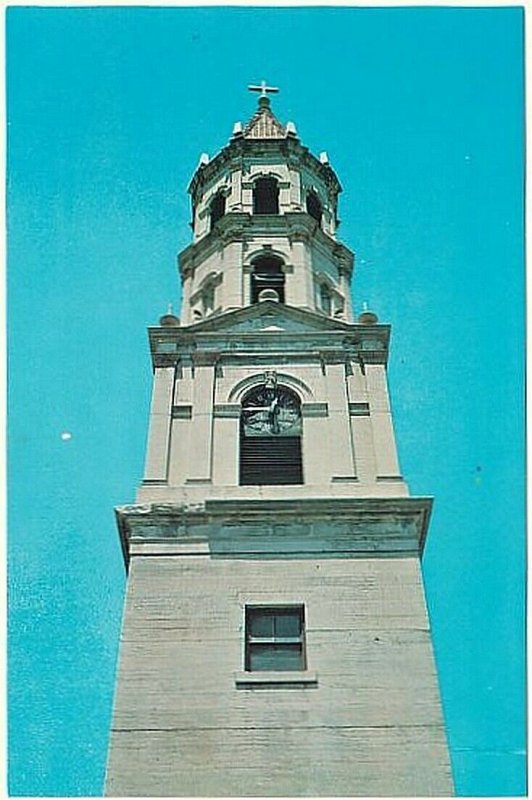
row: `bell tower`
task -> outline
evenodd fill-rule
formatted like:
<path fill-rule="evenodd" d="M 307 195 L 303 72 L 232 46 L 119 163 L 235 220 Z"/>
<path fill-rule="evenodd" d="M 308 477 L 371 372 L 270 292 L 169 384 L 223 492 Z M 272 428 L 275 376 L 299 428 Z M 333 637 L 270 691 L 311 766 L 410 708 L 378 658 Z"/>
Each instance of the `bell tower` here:
<path fill-rule="evenodd" d="M 190 184 L 193 241 L 177 258 L 183 288 L 181 319 L 167 313 L 149 333 L 154 376 L 145 472 L 135 503 L 115 509 L 128 577 L 105 793 L 116 796 L 449 796 L 453 788 L 420 567 L 432 499 L 410 496 L 398 463 L 386 377 L 390 329 L 367 310 L 354 320 L 351 299 L 354 254 L 337 239 L 339 182 L 324 152 L 317 159 L 300 141 L 293 123 L 281 124 L 272 111 L 269 95 L 278 91 L 261 83 L 257 109 L 247 124 L 236 123 L 229 143 L 211 160 L 204 154 Z"/>

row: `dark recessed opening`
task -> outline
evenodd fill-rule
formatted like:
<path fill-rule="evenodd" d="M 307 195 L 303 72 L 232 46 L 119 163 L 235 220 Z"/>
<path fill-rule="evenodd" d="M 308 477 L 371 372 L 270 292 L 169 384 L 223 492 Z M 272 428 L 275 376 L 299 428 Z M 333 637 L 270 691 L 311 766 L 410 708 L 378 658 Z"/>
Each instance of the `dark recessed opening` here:
<path fill-rule="evenodd" d="M 255 181 L 253 193 L 253 214 L 279 214 L 279 190 L 277 180 L 273 178 L 260 178 Z"/>
<path fill-rule="evenodd" d="M 282 270 L 282 261 L 276 257 L 268 256 L 264 256 L 255 260 L 253 264 L 253 271 L 251 275 L 251 303 L 258 302 L 260 292 L 264 289 L 272 289 L 276 291 L 280 302 L 284 303 L 285 297 L 284 290 L 285 276 Z"/>
<path fill-rule="evenodd" d="M 307 213 L 319 222 L 321 223 L 322 215 L 322 206 L 320 201 L 316 193 L 312 191 L 310 191 L 307 196 L 306 205 Z"/>

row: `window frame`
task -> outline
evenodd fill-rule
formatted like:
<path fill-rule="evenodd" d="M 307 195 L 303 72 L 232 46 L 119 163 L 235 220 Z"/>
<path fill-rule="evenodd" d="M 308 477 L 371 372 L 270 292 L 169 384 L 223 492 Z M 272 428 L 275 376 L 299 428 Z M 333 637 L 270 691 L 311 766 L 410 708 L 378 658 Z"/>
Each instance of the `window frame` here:
<path fill-rule="evenodd" d="M 307 671 L 305 612 L 305 605 L 301 603 L 272 605 L 246 604 L 244 608 L 244 669 L 246 674 L 275 673 L 298 673 Z M 297 651 L 299 655 L 299 664 L 292 666 L 270 664 L 262 668 L 252 668 L 252 653 L 266 652 L 269 648 L 284 651 L 284 653 Z M 291 614 L 298 617 L 299 631 L 298 636 L 281 636 L 275 634 L 275 617 L 289 616 Z M 260 616 L 266 617 L 270 615 L 272 622 L 272 636 L 257 636 L 251 634 L 252 622 Z"/>

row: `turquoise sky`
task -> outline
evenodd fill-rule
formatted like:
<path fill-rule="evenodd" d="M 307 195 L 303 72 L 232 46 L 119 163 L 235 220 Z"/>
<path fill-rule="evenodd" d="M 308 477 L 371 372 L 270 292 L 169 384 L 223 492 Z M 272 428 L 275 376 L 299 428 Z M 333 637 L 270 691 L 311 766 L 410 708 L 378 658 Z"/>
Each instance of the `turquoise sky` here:
<path fill-rule="evenodd" d="M 264 78 L 282 89 L 272 104 L 281 121 L 295 120 L 301 140 L 315 153 L 326 149 L 343 186 L 340 237 L 358 253 L 354 295 L 357 312 L 365 300 L 392 329 L 390 380 L 402 469 L 413 493 L 436 497 L 423 566 L 457 790 L 462 795 L 517 795 L 525 792 L 524 757 L 523 141 L 522 8 L 33 8 L 15 7 L 7 11 L 9 427 L 9 675 L 10 793 L 20 795 L 99 795 L 102 787 L 125 576 L 112 507 L 131 501 L 142 475 L 151 375 L 146 330 L 180 296 L 174 257 L 190 241 L 188 183 L 202 150 L 212 155 L 230 138 L 233 122 L 250 118 L 257 102 L 245 86 Z"/>

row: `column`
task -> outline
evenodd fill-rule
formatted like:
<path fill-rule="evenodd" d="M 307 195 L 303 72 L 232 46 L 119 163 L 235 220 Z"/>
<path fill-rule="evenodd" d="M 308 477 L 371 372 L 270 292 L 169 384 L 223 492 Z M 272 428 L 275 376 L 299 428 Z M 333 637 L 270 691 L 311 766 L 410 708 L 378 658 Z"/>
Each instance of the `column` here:
<path fill-rule="evenodd" d="M 308 247 L 306 240 L 302 237 L 297 236 L 292 238 L 291 245 L 293 273 L 287 276 L 285 287 L 285 302 L 290 305 L 313 308 L 313 287 L 311 271 L 309 266 Z"/>
<path fill-rule="evenodd" d="M 172 414 L 171 442 L 169 462 L 168 479 L 170 486 L 184 485 L 187 475 L 189 453 L 191 448 L 190 441 L 192 422 L 193 389 L 192 364 L 190 357 L 183 357 L 176 370 L 176 375 Z"/>
<path fill-rule="evenodd" d="M 366 381 L 358 362 L 350 361 L 346 380 L 348 395 L 353 446 L 354 451 L 357 477 L 362 483 L 374 483 L 376 478 L 376 469 L 372 425 L 367 394 Z"/>
<path fill-rule="evenodd" d="M 194 368 L 192 417 L 190 429 L 190 449 L 188 455 L 187 483 L 210 483 L 212 475 L 212 435 L 214 384 L 215 374 L 214 365 L 196 365 Z"/>
<path fill-rule="evenodd" d="M 167 481 L 170 440 L 171 412 L 175 369 L 171 367 L 160 367 L 155 369 L 153 384 L 152 396 L 144 481 Z"/>
<path fill-rule="evenodd" d="M 366 364 L 365 368 L 373 436 L 377 476 L 377 480 L 382 479 L 401 479 L 400 474 L 387 385 L 385 366 L 381 364 Z"/>
<path fill-rule="evenodd" d="M 329 440 L 333 446 L 331 455 L 332 461 L 332 481 L 356 480 L 356 474 L 352 441 L 352 437 L 345 377 L 345 367 L 343 363 L 327 365 L 327 394 L 329 406 Z"/>
<path fill-rule="evenodd" d="M 224 310 L 239 308 L 243 306 L 242 289 L 242 263 L 241 242 L 235 239 L 234 241 L 229 240 L 224 246 L 223 253 L 223 257 L 220 263 L 223 274 L 223 280 L 220 287 L 221 297 L 221 304 Z"/>

